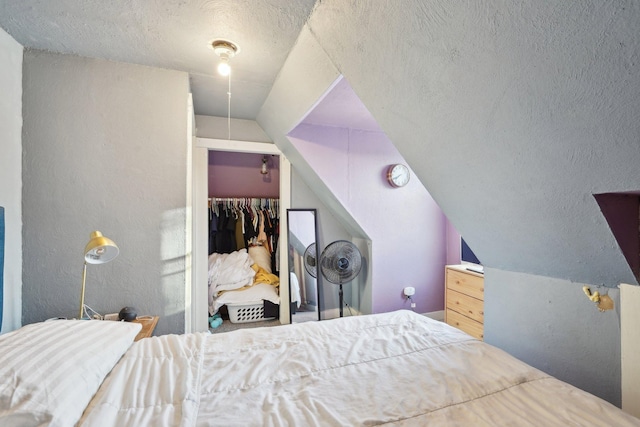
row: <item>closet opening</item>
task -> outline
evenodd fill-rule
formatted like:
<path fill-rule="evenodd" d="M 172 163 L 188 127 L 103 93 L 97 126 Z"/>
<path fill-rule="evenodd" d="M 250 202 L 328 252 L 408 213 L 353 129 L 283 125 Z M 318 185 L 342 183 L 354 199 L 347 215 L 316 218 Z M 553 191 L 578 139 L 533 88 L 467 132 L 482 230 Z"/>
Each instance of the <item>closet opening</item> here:
<path fill-rule="evenodd" d="M 213 334 L 246 327 L 279 325 L 279 286 L 280 282 L 279 243 L 280 227 L 279 204 L 280 186 L 279 157 L 271 154 L 208 150 L 208 261 L 209 265 L 208 286 L 208 315 L 209 329 Z"/>
<path fill-rule="evenodd" d="M 274 144 L 197 138 L 193 154 L 194 174 L 193 252 L 192 260 L 193 282 L 191 297 L 191 307 L 187 307 L 187 317 L 192 321 L 185 330 L 220 332 L 241 328 L 267 326 L 289 322 L 289 296 L 287 275 L 280 275 L 280 265 L 286 269 L 286 251 L 280 251 L 280 245 L 287 245 L 286 226 L 286 210 L 290 205 L 290 164 Z"/>

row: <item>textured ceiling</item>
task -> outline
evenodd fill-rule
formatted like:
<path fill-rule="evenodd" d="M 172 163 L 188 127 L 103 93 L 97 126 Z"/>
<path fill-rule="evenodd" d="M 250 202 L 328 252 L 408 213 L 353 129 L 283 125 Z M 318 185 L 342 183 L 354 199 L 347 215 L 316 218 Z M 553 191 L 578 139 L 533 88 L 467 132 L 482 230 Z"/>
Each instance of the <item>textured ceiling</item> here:
<path fill-rule="evenodd" d="M 341 73 L 454 225 L 488 267 L 594 284 L 638 283 L 592 195 L 596 194 L 638 191 L 640 85 L 638 76 L 640 6 L 632 0 L 613 1 L 545 2 L 530 0 L 515 3 L 492 1 L 458 3 L 445 0 L 370 1 L 314 0 L 116 0 L 0 0 L 0 26 L 26 47 L 186 71 L 190 74 L 196 114 L 227 116 L 227 80 L 213 74 L 217 59 L 207 44 L 219 36 L 238 42 L 242 51 L 233 60 L 231 117 L 249 119 L 265 116 L 257 120 L 273 140 L 286 133 L 322 94 L 310 76 L 335 77 Z M 306 119 L 328 125 L 328 112 L 345 115 L 344 101 Z"/>
<path fill-rule="evenodd" d="M 227 117 L 227 102 L 228 80 L 214 72 L 218 59 L 210 47 L 210 42 L 217 38 L 229 39 L 240 45 L 240 52 L 231 62 L 233 69 L 231 81 L 231 114 L 233 118 L 254 119 L 268 94 L 277 75 L 314 7 L 315 0 L 115 0 L 106 2 L 102 0 L 0 0 L 0 26 L 24 47 L 151 66 L 189 72 L 196 114 Z"/>

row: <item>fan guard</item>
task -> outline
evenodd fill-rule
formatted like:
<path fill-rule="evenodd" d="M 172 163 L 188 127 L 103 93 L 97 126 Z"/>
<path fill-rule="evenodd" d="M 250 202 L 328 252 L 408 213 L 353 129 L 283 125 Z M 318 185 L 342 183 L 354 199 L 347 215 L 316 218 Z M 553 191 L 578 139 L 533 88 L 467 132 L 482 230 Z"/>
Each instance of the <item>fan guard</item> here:
<path fill-rule="evenodd" d="M 351 242 L 344 240 L 339 240 L 333 242 L 326 247 L 322 253 L 321 257 L 320 266 L 323 276 L 326 280 L 332 283 L 341 285 L 354 279 L 359 274 L 362 263 L 362 259 L 361 254 L 357 247 Z"/>
<path fill-rule="evenodd" d="M 305 270 L 314 278 L 318 277 L 317 276 L 317 256 L 316 243 L 314 242 L 307 247 L 304 252 L 303 257 Z"/>
<path fill-rule="evenodd" d="M 323 251 L 320 260 L 320 267 L 323 277 L 328 281 L 339 286 L 339 315 L 343 318 L 343 307 L 344 303 L 343 288 L 343 283 L 351 281 L 359 274 L 362 263 L 362 257 L 360 251 L 352 242 L 344 240 L 340 240 L 330 243 Z"/>

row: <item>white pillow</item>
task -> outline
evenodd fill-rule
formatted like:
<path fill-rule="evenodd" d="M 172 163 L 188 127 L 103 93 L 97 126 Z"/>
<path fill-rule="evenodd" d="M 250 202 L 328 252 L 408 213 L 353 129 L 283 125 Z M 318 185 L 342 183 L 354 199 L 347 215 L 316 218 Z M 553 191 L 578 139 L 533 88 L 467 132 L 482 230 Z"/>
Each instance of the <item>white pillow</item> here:
<path fill-rule="evenodd" d="M 17 330 L 0 336 L 0 400 L 0 426 L 46 425 L 53 427 L 75 425 L 89 402 L 108 373 L 130 346 L 142 326 L 137 323 L 91 320 L 54 320 L 27 325 Z"/>
<path fill-rule="evenodd" d="M 255 264 L 267 271 L 268 273 L 272 273 L 271 262 L 271 256 L 269 252 L 266 247 L 262 246 L 250 246 L 248 250 L 249 255 Z"/>

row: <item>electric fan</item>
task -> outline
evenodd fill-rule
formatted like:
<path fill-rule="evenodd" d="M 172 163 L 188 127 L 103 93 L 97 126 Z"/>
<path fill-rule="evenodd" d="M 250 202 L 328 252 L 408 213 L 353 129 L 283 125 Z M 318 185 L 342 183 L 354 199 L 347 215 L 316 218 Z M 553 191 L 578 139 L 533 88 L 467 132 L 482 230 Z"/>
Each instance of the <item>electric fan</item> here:
<path fill-rule="evenodd" d="M 313 278 L 317 278 L 317 256 L 316 243 L 314 242 L 307 247 L 304 252 L 303 257 L 305 269 Z"/>
<path fill-rule="evenodd" d="M 361 253 L 353 243 L 345 240 L 339 240 L 331 243 L 324 249 L 320 258 L 320 267 L 323 277 L 331 283 L 339 285 L 339 307 L 340 317 L 343 317 L 343 291 L 342 284 L 353 280 L 360 272 L 362 261 Z"/>

